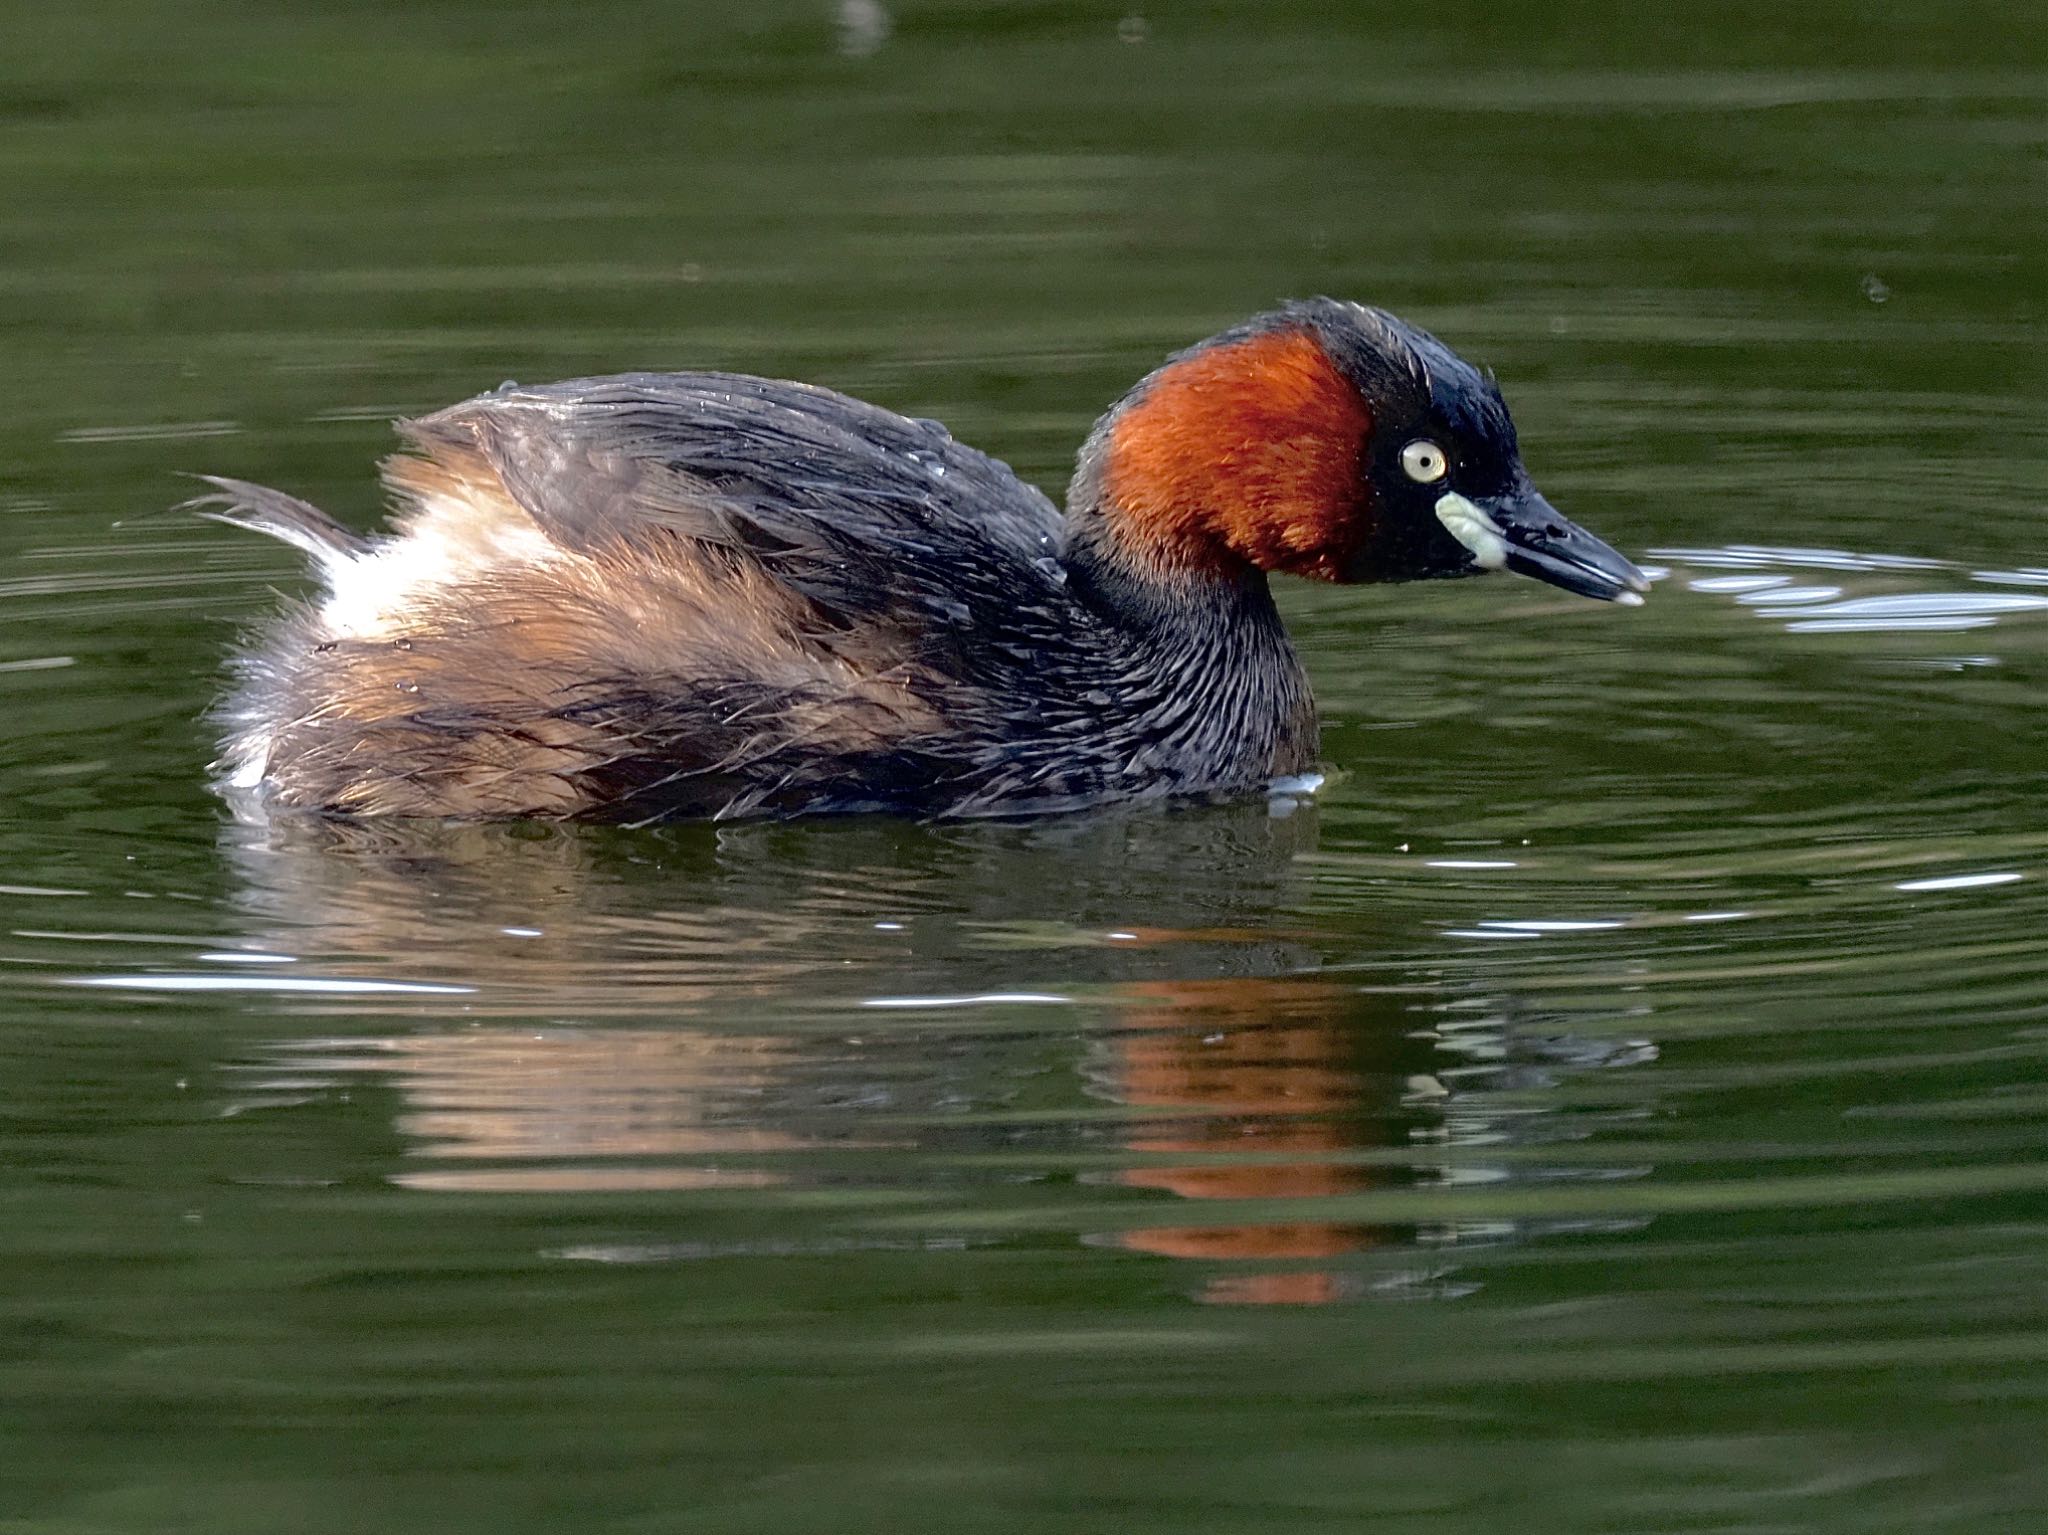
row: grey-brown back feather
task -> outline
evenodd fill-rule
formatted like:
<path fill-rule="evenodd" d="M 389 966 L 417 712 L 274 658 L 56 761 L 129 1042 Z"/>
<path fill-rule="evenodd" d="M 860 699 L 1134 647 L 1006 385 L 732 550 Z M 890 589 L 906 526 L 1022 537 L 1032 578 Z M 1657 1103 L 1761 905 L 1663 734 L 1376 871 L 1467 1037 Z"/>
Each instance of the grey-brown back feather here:
<path fill-rule="evenodd" d="M 513 497 L 559 545 L 583 552 L 614 543 L 660 544 L 671 559 L 678 538 L 723 548 L 759 564 L 776 581 L 851 623 L 919 611 L 927 618 L 971 622 L 984 605 L 1060 599 L 1061 516 L 1049 501 L 999 461 L 958 443 L 937 423 L 915 420 L 812 386 L 731 374 L 630 374 L 529 388 L 510 386 L 411 424 L 423 443 L 454 436 L 483 451 Z"/>

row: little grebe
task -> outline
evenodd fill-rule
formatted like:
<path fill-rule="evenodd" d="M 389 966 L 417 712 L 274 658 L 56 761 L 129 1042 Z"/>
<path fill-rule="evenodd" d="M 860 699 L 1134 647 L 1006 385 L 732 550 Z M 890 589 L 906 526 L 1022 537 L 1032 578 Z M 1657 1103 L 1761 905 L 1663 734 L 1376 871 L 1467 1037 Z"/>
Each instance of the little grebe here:
<path fill-rule="evenodd" d="M 282 492 L 219 478 L 208 515 L 278 536 L 311 555 L 326 594 L 280 619 L 237 660 L 222 770 L 274 804 L 337 814 L 617 820 L 880 811 L 947 816 L 1054 811 L 1120 798 L 1251 789 L 1314 764 L 1318 729 L 1309 687 L 1268 592 L 1268 571 L 1344 583 L 1452 577 L 1505 567 L 1590 597 L 1635 604 L 1648 583 L 1632 563 L 1552 509 L 1529 481 L 1497 386 L 1432 337 L 1375 308 L 1318 298 L 1260 316 L 1173 357 L 1108 410 L 1083 444 L 1064 515 L 1002 463 L 955 442 L 943 428 L 812 386 L 730 374 L 629 374 L 532 387 L 510 385 L 400 427 L 413 452 L 385 462 L 396 532 L 368 539 Z"/>

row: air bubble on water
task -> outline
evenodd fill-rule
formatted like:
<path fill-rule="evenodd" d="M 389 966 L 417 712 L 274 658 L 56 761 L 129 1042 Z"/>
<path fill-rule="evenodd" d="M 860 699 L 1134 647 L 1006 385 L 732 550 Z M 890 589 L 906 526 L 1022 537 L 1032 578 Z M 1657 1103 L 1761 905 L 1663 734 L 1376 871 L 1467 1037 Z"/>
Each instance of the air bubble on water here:
<path fill-rule="evenodd" d="M 872 56 L 886 43 L 893 29 L 893 20 L 887 7 L 878 0 L 839 0 L 837 11 L 839 52 L 846 58 L 864 58 Z"/>

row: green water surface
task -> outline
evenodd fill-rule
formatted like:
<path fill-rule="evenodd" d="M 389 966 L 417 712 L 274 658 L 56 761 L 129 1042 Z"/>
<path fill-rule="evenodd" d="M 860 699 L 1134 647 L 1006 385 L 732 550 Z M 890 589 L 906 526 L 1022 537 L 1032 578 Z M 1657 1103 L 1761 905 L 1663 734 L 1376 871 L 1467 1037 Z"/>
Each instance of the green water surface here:
<path fill-rule="evenodd" d="M 2048 11 L 2008 4 L 1243 6 L 1046 3 L 13 3 L 0 38 L 0 1521 L 4 1535 L 878 1531 L 1903 1532 L 2048 1529 Z M 370 527 L 389 422 L 497 384 L 642 367 L 723 367 L 812 379 L 945 422 L 1056 494 L 1093 414 L 1165 353 L 1280 298 L 1319 291 L 1388 304 L 1498 371 L 1548 496 L 1660 574 L 1642 610 L 1586 604 L 1523 581 L 1283 593 L 1324 708 L 1331 780 L 1313 800 L 1006 825 L 796 824 L 617 832 L 242 825 L 206 789 L 206 706 L 237 630 L 305 586 L 289 549 L 164 512 L 201 470 L 277 483 Z"/>

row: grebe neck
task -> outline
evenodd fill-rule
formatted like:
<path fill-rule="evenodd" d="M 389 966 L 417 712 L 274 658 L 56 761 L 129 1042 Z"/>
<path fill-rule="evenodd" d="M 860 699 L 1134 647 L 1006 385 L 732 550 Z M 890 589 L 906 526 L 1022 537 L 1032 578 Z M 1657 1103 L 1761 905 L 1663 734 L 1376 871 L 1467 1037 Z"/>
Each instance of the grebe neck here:
<path fill-rule="evenodd" d="M 1144 738 L 1172 741 L 1186 762 L 1210 764 L 1219 783 L 1298 773 L 1314 766 L 1319 736 L 1308 680 L 1278 613 L 1264 573 L 1241 560 L 1184 569 L 1147 558 L 1118 533 L 1098 505 L 1083 503 L 1069 509 L 1064 557 L 1071 589 L 1121 637 L 1126 671 L 1114 693 L 1132 709 L 1134 727 Z"/>

